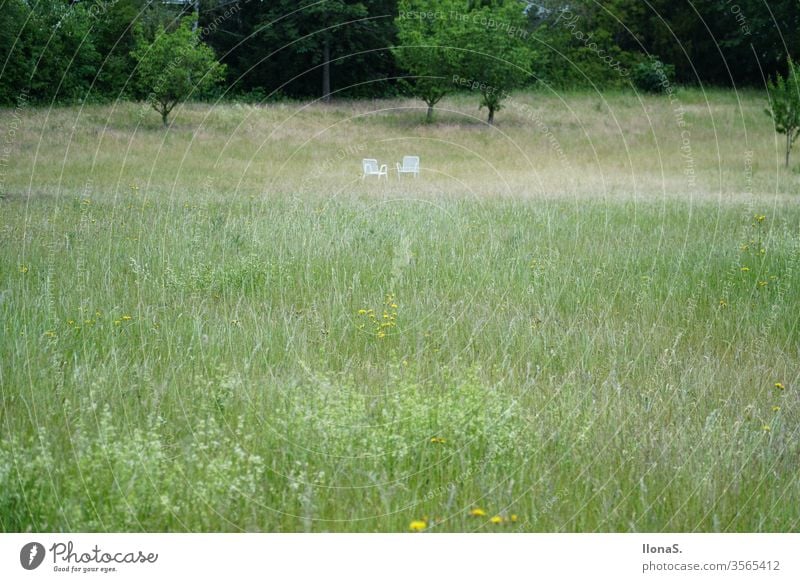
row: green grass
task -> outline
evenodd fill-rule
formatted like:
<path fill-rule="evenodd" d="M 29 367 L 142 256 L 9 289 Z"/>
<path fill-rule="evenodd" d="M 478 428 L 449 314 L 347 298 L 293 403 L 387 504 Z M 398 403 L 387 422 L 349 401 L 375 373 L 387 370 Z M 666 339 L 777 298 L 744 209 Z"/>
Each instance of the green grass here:
<path fill-rule="evenodd" d="M 799 338 L 800 215 L 794 174 L 776 166 L 780 155 L 758 94 L 684 92 L 680 103 L 689 111 L 695 182 L 687 180 L 673 108 L 667 100 L 619 94 L 606 97 L 523 94 L 514 98 L 547 115 L 549 135 L 512 105 L 499 114 L 496 131 L 467 118 L 479 113 L 464 95 L 447 101 L 434 126 L 417 125 L 423 112 L 382 110 L 419 105 L 408 101 L 258 108 L 186 106 L 168 134 L 154 113 L 139 118 L 140 105 L 23 111 L 0 201 L 0 531 L 408 531 L 410 521 L 425 518 L 430 531 L 795 531 L 800 523 Z M 423 156 L 423 178 L 383 184 L 358 181 L 358 160 L 368 154 L 389 163 L 412 150 Z"/>

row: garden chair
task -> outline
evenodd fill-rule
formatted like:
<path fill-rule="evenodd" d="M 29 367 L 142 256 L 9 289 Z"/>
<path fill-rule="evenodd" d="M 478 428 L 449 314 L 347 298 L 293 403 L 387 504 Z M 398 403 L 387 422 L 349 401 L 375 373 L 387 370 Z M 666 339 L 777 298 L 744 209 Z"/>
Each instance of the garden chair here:
<path fill-rule="evenodd" d="M 402 166 L 399 162 L 396 164 L 398 179 L 400 179 L 400 174 L 407 173 L 413 174 L 415 178 L 419 176 L 420 166 L 420 160 L 418 156 L 403 156 Z"/>
<path fill-rule="evenodd" d="M 373 159 L 362 159 L 362 180 L 369 176 L 373 175 L 378 177 L 379 180 L 383 175 L 388 181 L 388 166 L 385 164 L 379 166 L 377 160 Z"/>

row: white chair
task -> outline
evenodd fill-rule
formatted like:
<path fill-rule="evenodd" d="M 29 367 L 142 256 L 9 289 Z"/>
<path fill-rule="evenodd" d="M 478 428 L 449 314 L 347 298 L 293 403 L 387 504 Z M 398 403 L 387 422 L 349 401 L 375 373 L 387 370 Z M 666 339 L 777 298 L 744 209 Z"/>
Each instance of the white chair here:
<path fill-rule="evenodd" d="M 385 164 L 379 166 L 377 160 L 373 159 L 362 159 L 362 180 L 369 176 L 373 175 L 378 177 L 379 180 L 383 175 L 388 181 L 388 166 Z"/>
<path fill-rule="evenodd" d="M 415 178 L 419 176 L 420 166 L 420 160 L 418 156 L 403 156 L 402 166 L 399 162 L 396 166 L 399 180 L 401 174 L 406 173 L 413 174 Z"/>

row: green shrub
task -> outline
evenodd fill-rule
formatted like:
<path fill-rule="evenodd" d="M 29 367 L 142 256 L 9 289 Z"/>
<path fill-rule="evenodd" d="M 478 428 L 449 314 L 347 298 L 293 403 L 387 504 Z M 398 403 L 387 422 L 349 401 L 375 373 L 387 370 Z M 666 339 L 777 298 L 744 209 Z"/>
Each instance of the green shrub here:
<path fill-rule="evenodd" d="M 666 92 L 674 80 L 675 72 L 675 66 L 663 63 L 658 59 L 654 57 L 640 63 L 633 69 L 632 78 L 634 86 L 639 90 L 648 93 L 662 93 Z"/>

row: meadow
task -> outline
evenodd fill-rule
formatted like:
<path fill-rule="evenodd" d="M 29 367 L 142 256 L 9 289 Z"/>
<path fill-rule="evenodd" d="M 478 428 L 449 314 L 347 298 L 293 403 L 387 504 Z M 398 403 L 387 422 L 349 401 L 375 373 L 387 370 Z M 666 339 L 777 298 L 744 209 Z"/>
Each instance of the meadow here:
<path fill-rule="evenodd" d="M 137 103 L 3 110 L 1 130 L 6 148 L 0 197 L 0 531 L 482 531 L 515 532 L 797 531 L 800 520 L 800 337 L 800 215 L 797 172 L 782 167 L 781 141 L 765 114 L 762 93 L 691 90 L 668 96 L 514 93 L 490 128 L 468 93 L 443 100 L 433 124 L 423 124 L 424 104 L 410 100 L 252 105 L 188 104 L 177 109 L 168 132 L 156 113 Z M 420 179 L 360 180 L 360 158 L 373 157 L 392 166 L 406 153 L 422 157 Z"/>

